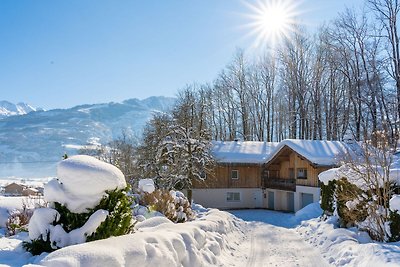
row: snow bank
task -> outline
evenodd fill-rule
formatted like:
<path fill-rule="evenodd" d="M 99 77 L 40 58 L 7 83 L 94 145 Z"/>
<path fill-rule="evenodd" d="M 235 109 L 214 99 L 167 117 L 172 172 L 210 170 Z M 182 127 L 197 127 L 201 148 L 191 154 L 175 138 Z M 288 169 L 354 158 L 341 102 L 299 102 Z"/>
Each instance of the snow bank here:
<path fill-rule="evenodd" d="M 319 219 L 313 219 L 302 223 L 296 230 L 305 240 L 320 251 L 322 255 L 331 265 L 336 266 L 399 266 L 400 260 L 400 247 L 398 243 L 386 244 L 372 241 L 367 233 L 359 231 L 355 228 L 346 229 L 344 228 L 338 228 L 338 221 L 336 217 L 330 217 L 326 222 Z"/>
<path fill-rule="evenodd" d="M 316 203 L 312 203 L 308 205 L 302 209 L 296 212 L 294 217 L 296 222 L 301 223 L 301 221 L 307 220 L 319 217 L 320 216 L 323 214 L 323 210 L 321 208 L 319 203 L 317 201 Z"/>
<path fill-rule="evenodd" d="M 57 202 L 66 206 L 71 212 L 78 213 L 82 213 L 87 211 L 87 209 L 94 208 L 100 201 L 107 190 L 122 189 L 126 187 L 126 182 L 123 174 L 118 168 L 110 164 L 101 161 L 89 156 L 81 155 L 77 155 L 69 158 L 60 162 L 57 168 L 58 179 L 54 179 L 45 185 L 44 192 L 44 198 L 49 202 Z"/>
<path fill-rule="evenodd" d="M 100 262 L 102 266 L 201 266 L 223 266 L 236 265 L 232 261 L 232 249 L 238 249 L 239 243 L 234 243 L 244 238 L 244 233 L 239 229 L 244 228 L 245 223 L 226 212 L 215 210 L 209 210 L 199 220 L 181 224 L 175 224 L 162 217 L 151 218 L 136 225 L 137 232 L 133 234 L 71 246 L 52 252 L 36 264 L 47 266 L 64 266 L 98 266 Z"/>

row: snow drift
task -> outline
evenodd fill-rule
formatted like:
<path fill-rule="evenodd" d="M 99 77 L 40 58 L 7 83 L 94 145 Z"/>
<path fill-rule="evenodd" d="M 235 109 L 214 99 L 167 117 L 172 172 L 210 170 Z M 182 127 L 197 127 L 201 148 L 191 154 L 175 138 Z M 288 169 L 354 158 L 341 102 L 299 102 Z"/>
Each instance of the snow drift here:
<path fill-rule="evenodd" d="M 198 220 L 181 224 L 175 224 L 163 217 L 154 217 L 136 225 L 137 232 L 133 234 L 85 243 L 60 249 L 48 255 L 36 264 L 44 266 L 87 266 L 98 266 L 101 261 L 101 266 L 194 266 L 228 266 L 232 257 L 231 253 L 232 247 L 237 246 L 236 241 L 243 239 L 244 233 L 239 229 L 244 227 L 244 222 L 229 214 L 218 210 L 208 210 Z"/>

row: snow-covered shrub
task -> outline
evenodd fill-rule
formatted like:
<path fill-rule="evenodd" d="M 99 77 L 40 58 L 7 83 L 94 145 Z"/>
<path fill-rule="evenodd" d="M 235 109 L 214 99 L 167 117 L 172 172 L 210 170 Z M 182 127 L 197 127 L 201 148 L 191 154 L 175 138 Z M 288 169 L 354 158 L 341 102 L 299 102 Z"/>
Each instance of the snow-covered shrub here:
<path fill-rule="evenodd" d="M 24 247 L 34 255 L 55 250 L 66 246 L 129 233 L 133 228 L 133 223 L 130 198 L 126 195 L 128 189 L 123 174 L 116 167 L 88 156 L 74 156 L 60 162 L 57 170 L 58 178 L 49 182 L 45 187 L 44 194 L 45 200 L 49 201 L 49 208 L 43 208 L 35 210 L 28 227 L 31 241 L 24 243 Z"/>
<path fill-rule="evenodd" d="M 341 225 L 345 227 L 351 227 L 357 225 L 357 223 L 365 220 L 368 215 L 368 212 L 366 208 L 368 201 L 369 196 L 356 186 L 348 182 L 349 181 L 345 178 L 336 181 L 336 188 L 335 192 L 336 200 L 337 213 L 339 216 Z"/>
<path fill-rule="evenodd" d="M 321 208 L 323 209 L 324 213 L 324 214 L 329 216 L 333 215 L 334 209 L 334 202 L 335 200 L 334 195 L 336 186 L 336 182 L 337 181 L 333 180 L 331 182 L 330 180 L 326 186 L 324 183 L 321 183 Z"/>
<path fill-rule="evenodd" d="M 355 159 L 348 159 L 346 163 L 340 167 L 319 174 L 319 180 L 329 187 L 329 182 L 335 180 L 336 184 L 333 197 L 334 205 L 329 206 L 326 199 L 324 201 L 324 209 L 335 208 L 334 213 L 339 216 L 341 225 L 345 227 L 350 227 L 354 226 L 368 233 L 372 239 L 380 241 L 396 241 L 400 240 L 400 229 L 397 215 L 394 212 L 393 204 L 391 199 L 395 191 L 396 185 L 400 185 L 400 159 L 393 154 L 384 135 L 379 135 L 374 146 L 368 143 L 364 144 L 362 152 L 362 157 Z M 328 209 L 326 213 L 331 212 Z"/>
<path fill-rule="evenodd" d="M 191 208 L 190 202 L 188 200 L 182 192 L 171 190 L 172 191 L 158 189 L 150 193 L 142 193 L 139 203 L 144 206 L 148 206 L 150 210 L 157 211 L 161 213 L 173 222 L 178 223 L 185 222 L 194 219 L 195 215 Z"/>
<path fill-rule="evenodd" d="M 7 220 L 6 224 L 7 232 L 7 236 L 11 236 L 16 234 L 22 231 L 28 231 L 28 226 L 30 219 L 31 218 L 33 214 L 33 210 L 32 209 L 28 209 L 26 205 L 23 205 L 23 208 L 10 212 L 10 215 Z"/>
<path fill-rule="evenodd" d="M 6 235 L 11 236 L 16 234 L 22 231 L 28 231 L 28 225 L 31 218 L 33 214 L 35 208 L 47 207 L 47 203 L 41 198 L 24 198 L 22 201 L 22 207 L 20 207 L 8 212 L 9 215 L 5 223 L 6 231 L 7 229 Z"/>

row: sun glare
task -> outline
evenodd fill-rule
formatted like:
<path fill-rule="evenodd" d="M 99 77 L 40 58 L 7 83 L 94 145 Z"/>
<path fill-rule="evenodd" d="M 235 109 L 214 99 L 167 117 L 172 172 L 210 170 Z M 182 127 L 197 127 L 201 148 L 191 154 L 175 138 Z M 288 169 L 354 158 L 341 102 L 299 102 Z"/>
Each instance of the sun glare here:
<path fill-rule="evenodd" d="M 251 22 L 246 27 L 250 28 L 249 35 L 255 36 L 254 46 L 265 46 L 273 47 L 278 43 L 286 38 L 290 38 L 291 33 L 295 31 L 296 19 L 299 14 L 298 7 L 300 1 L 288 0 L 258 0 L 255 4 L 251 4 L 245 1 L 245 5 L 251 10 L 251 14 L 246 15 L 248 16 Z"/>

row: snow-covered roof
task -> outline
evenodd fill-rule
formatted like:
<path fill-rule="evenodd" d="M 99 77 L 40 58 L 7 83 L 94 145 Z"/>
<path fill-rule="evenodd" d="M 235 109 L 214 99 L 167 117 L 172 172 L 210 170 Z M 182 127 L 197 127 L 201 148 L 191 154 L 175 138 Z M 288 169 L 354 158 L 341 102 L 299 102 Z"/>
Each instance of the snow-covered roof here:
<path fill-rule="evenodd" d="M 219 163 L 257 163 L 255 164 L 265 163 L 267 158 L 274 150 L 274 148 L 280 143 L 274 142 L 267 142 L 245 141 L 213 141 L 213 154 L 216 159 Z"/>
<path fill-rule="evenodd" d="M 358 143 L 347 143 L 340 141 L 312 140 L 306 140 L 286 139 L 280 142 L 268 142 L 246 141 L 213 141 L 213 154 L 218 163 L 255 163 L 253 164 L 267 163 L 273 159 L 284 147 L 288 147 L 315 165 L 322 166 L 334 166 L 336 165 L 347 156 L 354 157 L 357 155 L 359 147 Z"/>
<path fill-rule="evenodd" d="M 286 139 L 281 141 L 272 153 L 266 158 L 266 162 L 271 161 L 284 147 L 288 147 L 309 161 L 313 164 L 321 166 L 333 166 L 338 164 L 348 153 L 353 154 L 353 148 L 349 145 L 343 142 L 339 141 L 313 140 L 304 140 Z"/>

